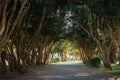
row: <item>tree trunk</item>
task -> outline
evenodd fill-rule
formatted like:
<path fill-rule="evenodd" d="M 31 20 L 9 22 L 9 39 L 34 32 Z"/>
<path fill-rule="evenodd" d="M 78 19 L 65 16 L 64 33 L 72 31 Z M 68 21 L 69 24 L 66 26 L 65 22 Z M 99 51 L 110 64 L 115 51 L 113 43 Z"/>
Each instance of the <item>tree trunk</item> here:
<path fill-rule="evenodd" d="M 5 29 L 6 20 L 7 14 L 6 16 L 7 11 L 6 13 L 8 2 L 8 0 L 5 0 L 4 2 L 4 6 L 2 10 L 3 10 L 2 13 L 2 20 L 0 26 L 0 37 L 2 35 Z"/>
<path fill-rule="evenodd" d="M 98 44 L 99 54 L 103 62 L 105 68 L 107 68 L 111 70 L 112 70 L 112 68 L 110 64 L 109 56 L 106 49 L 104 49 L 104 52 L 101 48 L 100 43 Z"/>
<path fill-rule="evenodd" d="M 110 51 L 110 53 L 109 58 L 111 63 L 115 63 L 116 61 L 116 53 L 113 47 Z"/>

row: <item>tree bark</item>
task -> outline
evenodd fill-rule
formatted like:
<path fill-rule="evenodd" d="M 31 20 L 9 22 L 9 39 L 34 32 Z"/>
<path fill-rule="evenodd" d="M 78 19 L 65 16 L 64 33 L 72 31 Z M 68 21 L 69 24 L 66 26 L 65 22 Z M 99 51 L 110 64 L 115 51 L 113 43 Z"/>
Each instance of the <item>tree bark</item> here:
<path fill-rule="evenodd" d="M 6 20 L 7 14 L 6 16 L 7 11 L 6 13 L 8 2 L 8 0 L 5 0 L 3 9 L 1 10 L 3 10 L 2 13 L 2 20 L 0 26 L 0 38 L 3 33 L 5 29 L 6 24 Z"/>

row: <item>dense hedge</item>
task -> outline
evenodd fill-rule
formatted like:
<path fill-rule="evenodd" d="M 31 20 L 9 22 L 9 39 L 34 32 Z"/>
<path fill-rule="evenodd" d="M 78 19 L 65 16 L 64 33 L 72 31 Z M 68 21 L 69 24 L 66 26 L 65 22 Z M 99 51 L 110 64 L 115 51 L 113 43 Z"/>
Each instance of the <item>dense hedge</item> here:
<path fill-rule="evenodd" d="M 91 63 L 93 67 L 99 68 L 101 63 L 101 61 L 99 57 L 93 57 L 95 58 L 91 59 Z"/>

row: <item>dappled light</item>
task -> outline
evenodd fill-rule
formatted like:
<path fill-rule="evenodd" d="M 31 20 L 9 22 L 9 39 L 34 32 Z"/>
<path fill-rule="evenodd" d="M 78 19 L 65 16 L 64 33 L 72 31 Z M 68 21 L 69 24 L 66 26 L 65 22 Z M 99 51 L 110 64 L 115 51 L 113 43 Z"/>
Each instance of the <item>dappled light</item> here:
<path fill-rule="evenodd" d="M 115 79 L 115 80 L 119 79 L 120 71 L 120 0 L 0 0 L 0 80 L 9 80 L 7 79 L 16 80 L 32 80 L 36 79 L 45 80 L 85 80 L 93 80 L 104 80 Z"/>
<path fill-rule="evenodd" d="M 59 42 L 56 46 L 52 51 L 53 52 L 52 55 L 53 53 L 52 59 L 53 57 L 52 62 L 52 63 L 56 63 L 70 61 L 80 61 L 81 59 L 80 60 L 80 55 L 78 54 L 77 49 L 74 43 L 73 43 L 68 40 L 64 40 L 66 41 Z"/>
<path fill-rule="evenodd" d="M 78 62 L 72 62 L 75 64 L 69 65 L 71 63 L 66 62 L 65 61 L 63 65 L 63 63 L 55 65 L 49 65 L 49 66 L 47 65 L 38 69 L 38 68 L 33 71 L 34 75 L 33 74 L 29 74 L 28 76 L 28 74 L 20 75 L 18 76 L 18 80 L 22 79 L 23 80 L 31 79 L 35 80 L 33 79 L 40 80 L 38 79 L 43 80 L 47 79 L 50 80 L 119 80 L 120 78 L 120 76 L 119 75 L 107 74 L 103 72 L 92 69 L 85 68 L 84 66 L 79 66 Z M 22 77 L 22 76 L 26 76 L 27 77 Z"/>

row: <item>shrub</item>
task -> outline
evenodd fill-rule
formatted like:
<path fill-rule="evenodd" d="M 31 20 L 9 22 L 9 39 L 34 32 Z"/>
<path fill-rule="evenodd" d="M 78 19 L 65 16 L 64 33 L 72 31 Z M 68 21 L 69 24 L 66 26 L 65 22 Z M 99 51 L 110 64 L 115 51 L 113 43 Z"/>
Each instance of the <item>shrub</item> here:
<path fill-rule="evenodd" d="M 56 63 L 59 62 L 59 58 L 54 58 L 54 60 L 52 60 Z"/>
<path fill-rule="evenodd" d="M 99 68 L 101 63 L 101 61 L 99 57 L 93 57 L 95 58 L 91 59 L 91 63 L 93 67 Z"/>

